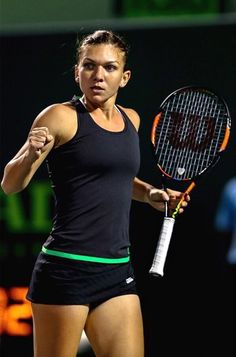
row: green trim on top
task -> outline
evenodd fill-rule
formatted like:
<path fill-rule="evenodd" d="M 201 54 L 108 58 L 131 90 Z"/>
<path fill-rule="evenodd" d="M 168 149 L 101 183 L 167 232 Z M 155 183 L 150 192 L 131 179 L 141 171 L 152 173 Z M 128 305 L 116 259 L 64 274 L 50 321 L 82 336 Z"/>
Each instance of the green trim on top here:
<path fill-rule="evenodd" d="M 42 248 L 42 252 L 48 255 L 50 255 L 58 257 L 70 259 L 82 261 L 94 262 L 99 263 L 114 264 L 121 263 L 125 263 L 129 262 L 130 258 L 130 256 L 119 258 L 104 258 L 92 256 L 83 255 L 67 253 L 65 252 L 48 249 L 43 246 Z"/>

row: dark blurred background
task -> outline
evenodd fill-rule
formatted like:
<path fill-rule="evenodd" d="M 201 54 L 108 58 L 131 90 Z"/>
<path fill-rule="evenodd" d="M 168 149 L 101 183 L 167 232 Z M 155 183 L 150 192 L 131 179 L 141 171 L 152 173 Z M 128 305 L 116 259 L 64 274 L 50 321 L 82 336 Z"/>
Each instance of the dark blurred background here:
<path fill-rule="evenodd" d="M 88 32 L 101 28 L 111 29 L 123 35 L 131 46 L 129 65 L 133 73 L 129 85 L 120 92 L 117 103 L 137 109 L 141 117 L 140 140 L 142 159 L 139 177 L 155 185 L 160 186 L 160 176 L 156 168 L 150 145 L 150 132 L 153 119 L 163 99 L 172 91 L 180 87 L 191 84 L 208 87 L 222 96 L 228 104 L 232 119 L 232 129 L 229 146 L 221 161 L 191 195 L 191 203 L 185 213 L 176 222 L 174 234 L 169 250 L 163 278 L 151 278 L 148 273 L 152 260 L 163 216 L 144 204 L 133 202 L 130 227 L 132 246 L 131 252 L 143 309 L 146 349 L 145 357 L 169 357 L 174 354 L 183 357 L 235 357 L 235 281 L 225 268 L 226 247 L 219 239 L 214 227 L 215 214 L 222 188 L 227 180 L 235 174 L 236 162 L 236 5 L 236 1 L 202 0 L 177 1 L 169 0 L 112 0 L 62 1 L 1 0 L 0 7 L 0 84 L 0 176 L 2 177 L 4 167 L 25 141 L 29 128 L 36 115 L 45 107 L 53 103 L 67 100 L 79 93 L 73 78 L 76 40 Z M 24 297 L 35 259 L 50 229 L 53 200 L 45 166 L 42 166 L 27 189 L 21 193 L 7 196 L 0 190 L 0 347 L 0 355 L 4 357 L 32 356 L 32 326 L 30 306 Z M 85 335 L 80 348 L 80 356 L 94 356 Z"/>

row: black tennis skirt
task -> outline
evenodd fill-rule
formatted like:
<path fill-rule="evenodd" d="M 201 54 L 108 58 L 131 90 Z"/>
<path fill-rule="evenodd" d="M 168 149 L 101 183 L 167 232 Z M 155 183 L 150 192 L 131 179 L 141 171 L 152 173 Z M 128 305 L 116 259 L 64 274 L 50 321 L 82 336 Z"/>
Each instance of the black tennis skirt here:
<path fill-rule="evenodd" d="M 71 260 L 69 259 L 51 256 L 41 252 L 38 257 L 35 264 L 26 298 L 33 303 L 63 305 L 78 305 L 87 304 L 94 307 L 113 297 L 128 294 L 137 294 L 134 274 L 131 262 L 118 264 L 106 264 Z"/>

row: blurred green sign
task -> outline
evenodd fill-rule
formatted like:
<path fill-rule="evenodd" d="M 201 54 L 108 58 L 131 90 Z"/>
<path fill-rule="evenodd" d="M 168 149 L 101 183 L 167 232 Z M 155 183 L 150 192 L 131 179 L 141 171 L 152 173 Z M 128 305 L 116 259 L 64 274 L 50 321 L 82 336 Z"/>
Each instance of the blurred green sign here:
<path fill-rule="evenodd" d="M 120 9 L 121 15 L 126 17 L 139 16 L 154 16 L 165 15 L 169 16 L 176 15 L 198 14 L 211 13 L 219 13 L 220 5 L 220 0 L 122 0 L 122 4 Z"/>

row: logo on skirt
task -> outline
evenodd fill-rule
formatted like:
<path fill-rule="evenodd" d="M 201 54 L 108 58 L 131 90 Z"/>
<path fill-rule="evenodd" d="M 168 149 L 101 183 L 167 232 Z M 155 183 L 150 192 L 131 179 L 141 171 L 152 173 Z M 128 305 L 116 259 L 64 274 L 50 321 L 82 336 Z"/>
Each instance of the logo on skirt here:
<path fill-rule="evenodd" d="M 126 279 L 126 283 L 129 284 L 134 280 L 132 277 L 130 277 Z"/>

